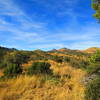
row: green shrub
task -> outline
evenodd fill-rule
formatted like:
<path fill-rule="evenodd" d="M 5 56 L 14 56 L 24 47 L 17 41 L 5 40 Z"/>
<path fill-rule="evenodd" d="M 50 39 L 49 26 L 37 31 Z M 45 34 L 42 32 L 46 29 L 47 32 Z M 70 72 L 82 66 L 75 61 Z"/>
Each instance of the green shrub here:
<path fill-rule="evenodd" d="M 28 73 L 29 75 L 38 74 L 52 74 L 52 70 L 50 68 L 51 65 L 49 63 L 43 62 L 36 62 L 34 63 L 33 63 L 31 67 L 28 69 Z"/>
<path fill-rule="evenodd" d="M 4 65 L 5 63 L 6 67 L 10 65 L 8 64 L 16 64 L 20 66 L 21 64 L 26 63 L 29 59 L 29 57 L 27 53 L 22 51 L 16 51 L 9 53 L 4 56 Z"/>
<path fill-rule="evenodd" d="M 90 63 L 88 67 L 87 68 L 87 72 L 90 74 L 96 74 L 100 75 L 100 52 L 98 51 L 97 50 L 96 54 L 92 55 L 89 60 L 89 64 Z"/>
<path fill-rule="evenodd" d="M 81 69 L 86 69 L 89 64 L 88 61 L 81 61 L 80 60 L 79 65 Z"/>
<path fill-rule="evenodd" d="M 21 66 L 19 66 L 15 64 L 9 64 L 9 66 L 4 69 L 4 76 L 8 77 L 12 77 L 16 76 L 21 73 L 22 73 L 22 69 Z"/>
<path fill-rule="evenodd" d="M 65 56 L 64 58 L 63 56 L 63 61 L 66 62 L 70 62 L 70 57 Z"/>
<path fill-rule="evenodd" d="M 52 59 L 53 60 L 57 62 L 58 63 L 62 63 L 63 61 L 63 57 L 61 56 L 53 56 Z"/>
<path fill-rule="evenodd" d="M 100 63 L 100 51 L 97 51 L 95 54 L 90 57 L 89 62 L 92 63 Z"/>
<path fill-rule="evenodd" d="M 89 66 L 88 66 L 87 70 L 88 74 L 95 74 L 100 75 L 100 64 L 93 64 Z"/>
<path fill-rule="evenodd" d="M 100 78 L 99 78 L 97 79 L 96 79 L 89 83 L 85 91 L 86 97 L 85 95 L 86 100 L 100 100 Z"/>

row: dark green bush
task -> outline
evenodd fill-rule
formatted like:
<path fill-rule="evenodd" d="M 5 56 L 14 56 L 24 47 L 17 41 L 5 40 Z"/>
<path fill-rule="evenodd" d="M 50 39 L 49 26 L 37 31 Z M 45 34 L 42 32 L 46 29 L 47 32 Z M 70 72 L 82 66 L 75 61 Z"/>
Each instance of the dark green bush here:
<path fill-rule="evenodd" d="M 7 77 L 12 77 L 16 76 L 21 73 L 22 73 L 22 69 L 21 66 L 19 66 L 15 64 L 9 64 L 9 66 L 4 69 L 4 76 Z"/>
<path fill-rule="evenodd" d="M 100 100 L 100 78 L 99 78 L 97 79 L 96 79 L 89 83 L 85 91 L 86 97 L 85 95 L 86 100 Z"/>
<path fill-rule="evenodd" d="M 43 62 L 36 62 L 34 63 L 33 63 L 31 67 L 28 69 L 28 73 L 29 75 L 38 74 L 52 74 L 52 70 L 50 68 L 51 65 L 49 63 Z"/>

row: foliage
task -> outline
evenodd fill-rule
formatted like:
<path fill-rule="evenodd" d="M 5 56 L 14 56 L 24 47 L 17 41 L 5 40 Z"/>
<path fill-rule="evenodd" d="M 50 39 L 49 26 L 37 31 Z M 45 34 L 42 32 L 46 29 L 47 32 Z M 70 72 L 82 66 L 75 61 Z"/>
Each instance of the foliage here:
<path fill-rule="evenodd" d="M 92 55 L 89 60 L 90 64 L 87 69 L 87 72 L 90 74 L 99 74 L 100 76 L 100 51 L 97 51 L 95 55 L 94 53 L 93 57 Z"/>
<path fill-rule="evenodd" d="M 99 63 L 100 61 L 100 51 L 98 51 L 92 56 L 91 56 L 89 61 L 91 62 L 89 63 Z"/>
<path fill-rule="evenodd" d="M 15 52 L 8 53 L 8 54 L 4 56 L 4 63 L 6 67 L 10 65 L 8 64 L 15 64 L 19 66 L 24 63 L 28 61 L 29 57 L 29 54 L 28 56 L 26 52 L 18 51 L 13 51 Z"/>
<path fill-rule="evenodd" d="M 88 66 L 87 70 L 88 74 L 95 74 L 100 75 L 100 64 L 90 64 L 92 65 Z"/>
<path fill-rule="evenodd" d="M 100 100 L 100 78 L 99 78 L 97 79 L 96 79 L 91 82 L 90 83 L 87 87 L 85 91 L 86 97 L 85 95 L 86 100 Z"/>
<path fill-rule="evenodd" d="M 95 18 L 100 19 L 100 1 L 98 0 L 93 0 L 92 7 L 96 12 L 94 15 Z"/>
<path fill-rule="evenodd" d="M 88 63 L 88 61 L 80 60 L 73 58 L 71 58 L 69 63 L 72 67 L 84 69 L 87 67 Z"/>
<path fill-rule="evenodd" d="M 90 60 L 90 64 L 87 70 L 87 71 L 90 75 L 93 74 L 97 75 L 96 79 L 92 79 L 94 80 L 89 82 L 91 83 L 88 84 L 85 92 L 86 96 L 86 100 L 100 100 L 100 51 L 97 52 L 97 53 L 92 56 L 91 55 L 89 62 Z"/>
<path fill-rule="evenodd" d="M 70 62 L 70 57 L 65 56 L 64 58 L 63 56 L 63 61 L 66 62 Z"/>
<path fill-rule="evenodd" d="M 58 55 L 54 56 L 53 55 L 52 60 L 53 60 L 59 63 L 62 63 L 63 61 L 63 57 L 61 56 L 56 56 Z"/>
<path fill-rule="evenodd" d="M 19 66 L 15 64 L 9 64 L 9 66 L 7 66 L 4 70 L 4 76 L 8 77 L 12 77 L 16 76 L 21 73 L 22 73 L 22 69 L 21 66 Z"/>
<path fill-rule="evenodd" d="M 3 68 L 4 64 L 4 57 L 9 51 L 9 53 L 15 50 L 16 49 L 10 49 L 2 47 L 0 47 L 0 69 Z"/>
<path fill-rule="evenodd" d="M 28 69 L 28 73 L 29 75 L 38 74 L 51 74 L 52 72 L 52 70 L 50 68 L 51 65 L 49 63 L 43 62 L 36 62 L 32 64 L 32 66 Z"/>

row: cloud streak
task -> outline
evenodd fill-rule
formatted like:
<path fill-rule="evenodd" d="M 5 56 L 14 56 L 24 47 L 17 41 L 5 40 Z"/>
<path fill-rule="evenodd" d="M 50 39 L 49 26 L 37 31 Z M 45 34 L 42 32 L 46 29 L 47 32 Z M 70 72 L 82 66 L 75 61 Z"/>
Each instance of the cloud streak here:
<path fill-rule="evenodd" d="M 58 25 L 57 25 L 55 20 L 55 22 L 52 22 L 56 24 L 54 27 L 54 30 L 50 28 L 50 23 L 53 27 L 53 24 L 51 24 L 51 22 L 50 18 L 46 20 L 46 16 L 42 17 L 45 19 L 40 21 L 38 15 L 34 15 L 31 17 L 17 5 L 15 4 L 13 0 L 0 0 L 0 39 L 1 43 L 0 45 L 5 45 L 9 47 L 16 47 L 19 49 L 34 49 L 38 48 L 46 50 L 49 49 L 66 47 L 74 49 L 82 49 L 93 46 L 100 46 L 100 39 L 99 41 L 100 34 L 100 30 L 99 28 L 100 26 L 91 22 L 92 23 L 88 23 L 88 22 L 82 25 L 81 24 L 78 18 L 84 16 L 75 11 L 75 6 L 77 6 L 79 0 L 71 0 L 73 1 L 65 0 L 61 1 L 61 0 L 56 1 L 54 0 L 29 0 L 33 3 L 40 5 L 45 9 L 48 11 L 50 10 L 50 13 L 54 13 L 55 15 L 53 16 L 52 14 L 53 19 L 55 16 L 60 17 L 64 16 L 68 16 L 71 18 L 67 19 L 71 21 L 68 21 L 66 20 L 64 27 L 58 27 Z M 46 13 L 43 14 L 46 15 Z M 35 16 L 36 18 L 36 19 L 34 18 Z"/>

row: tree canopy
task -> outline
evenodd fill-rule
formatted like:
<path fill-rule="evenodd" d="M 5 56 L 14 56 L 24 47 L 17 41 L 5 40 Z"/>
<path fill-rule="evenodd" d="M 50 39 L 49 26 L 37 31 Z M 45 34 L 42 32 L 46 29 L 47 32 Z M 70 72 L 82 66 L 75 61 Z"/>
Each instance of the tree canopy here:
<path fill-rule="evenodd" d="M 96 12 L 93 16 L 97 19 L 99 19 L 100 21 L 100 0 L 92 0 L 93 2 L 92 3 L 92 7 Z"/>

